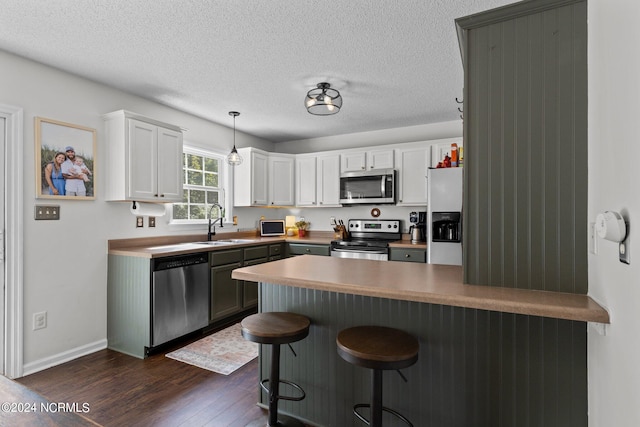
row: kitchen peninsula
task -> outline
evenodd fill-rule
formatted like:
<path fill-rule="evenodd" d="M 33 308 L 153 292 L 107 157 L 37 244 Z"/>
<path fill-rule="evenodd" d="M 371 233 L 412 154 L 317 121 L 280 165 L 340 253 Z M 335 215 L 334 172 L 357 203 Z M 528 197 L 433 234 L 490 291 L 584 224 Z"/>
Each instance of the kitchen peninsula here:
<path fill-rule="evenodd" d="M 306 255 L 232 271 L 232 278 L 261 282 L 259 311 L 292 311 L 311 317 L 312 323 L 310 336 L 294 345 L 298 358 L 285 351 L 282 356 L 282 377 L 300 384 L 307 392 L 307 399 L 301 402 L 285 402 L 280 408 L 317 426 L 353 425 L 352 404 L 369 401 L 368 371 L 348 365 L 337 356 L 335 338 L 340 329 L 361 324 L 375 324 L 396 327 L 415 335 L 420 341 L 419 363 L 405 370 L 408 384 L 392 373 L 385 374 L 384 402 L 406 416 L 416 425 L 517 425 L 519 420 L 529 420 L 532 425 L 587 426 L 586 322 L 610 323 L 608 313 L 587 296 L 583 295 L 466 285 L 462 284 L 462 268 L 454 266 L 344 259 Z M 270 356 L 264 352 L 261 357 L 261 376 L 265 378 Z"/>

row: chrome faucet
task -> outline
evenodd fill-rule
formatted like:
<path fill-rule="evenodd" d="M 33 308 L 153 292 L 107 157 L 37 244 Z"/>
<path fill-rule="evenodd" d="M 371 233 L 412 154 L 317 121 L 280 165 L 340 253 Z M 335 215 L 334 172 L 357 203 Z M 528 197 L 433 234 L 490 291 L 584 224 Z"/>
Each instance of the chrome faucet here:
<path fill-rule="evenodd" d="M 223 215 L 224 217 L 223 208 L 219 203 L 213 203 L 209 211 L 208 218 L 209 216 L 208 223 L 208 229 L 207 240 L 211 242 L 213 236 L 216 234 L 215 229 L 215 223 L 220 221 L 220 227 L 223 228 Z M 211 217 L 211 213 L 214 207 L 218 207 L 219 211 L 219 216 L 216 220 L 212 222 Z M 213 231 L 211 230 L 213 225 Z"/>

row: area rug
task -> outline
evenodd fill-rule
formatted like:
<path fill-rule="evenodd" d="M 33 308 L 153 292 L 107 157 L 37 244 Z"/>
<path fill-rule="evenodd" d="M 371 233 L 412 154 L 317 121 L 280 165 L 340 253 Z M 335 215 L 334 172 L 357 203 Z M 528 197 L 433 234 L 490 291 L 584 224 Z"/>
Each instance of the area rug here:
<path fill-rule="evenodd" d="M 245 340 L 241 335 L 241 325 L 238 323 L 212 335 L 210 335 L 175 351 L 166 354 L 167 357 L 224 375 L 228 375 L 238 369 L 258 356 L 258 350 L 259 344 Z"/>

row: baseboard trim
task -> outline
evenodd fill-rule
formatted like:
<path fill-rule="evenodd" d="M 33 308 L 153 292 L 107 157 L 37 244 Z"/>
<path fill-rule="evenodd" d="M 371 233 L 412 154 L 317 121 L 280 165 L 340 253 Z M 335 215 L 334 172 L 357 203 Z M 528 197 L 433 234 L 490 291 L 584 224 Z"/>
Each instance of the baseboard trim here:
<path fill-rule="evenodd" d="M 23 377 L 67 362 L 103 349 L 107 349 L 107 339 L 103 339 L 98 341 L 63 352 L 49 357 L 25 364 L 23 367 Z"/>

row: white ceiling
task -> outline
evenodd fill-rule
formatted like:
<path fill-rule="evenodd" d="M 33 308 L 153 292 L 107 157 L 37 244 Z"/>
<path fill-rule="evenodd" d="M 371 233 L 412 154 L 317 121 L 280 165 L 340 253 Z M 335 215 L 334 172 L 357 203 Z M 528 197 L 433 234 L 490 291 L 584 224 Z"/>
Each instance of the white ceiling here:
<path fill-rule="evenodd" d="M 454 19 L 513 2 L 508 0 L 204 0 L 0 0 L 0 49 L 88 78 L 227 126 L 232 126 L 233 120 L 227 113 L 235 109 L 242 114 L 235 120 L 238 130 L 276 142 L 433 123 L 460 119 L 455 98 L 462 99 L 463 73 Z M 343 94 L 343 108 L 336 116 L 313 116 L 306 112 L 303 102 L 306 92 L 325 80 Z"/>

